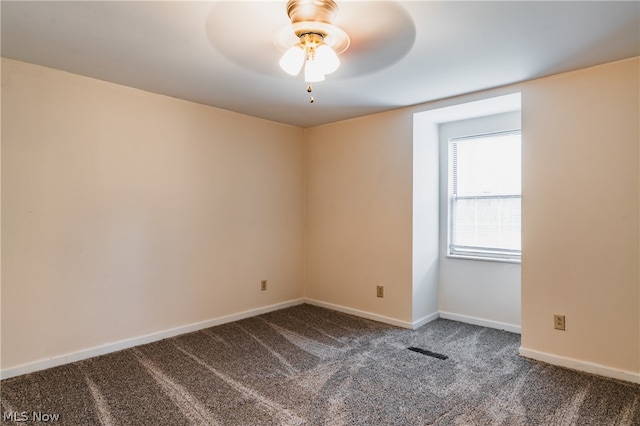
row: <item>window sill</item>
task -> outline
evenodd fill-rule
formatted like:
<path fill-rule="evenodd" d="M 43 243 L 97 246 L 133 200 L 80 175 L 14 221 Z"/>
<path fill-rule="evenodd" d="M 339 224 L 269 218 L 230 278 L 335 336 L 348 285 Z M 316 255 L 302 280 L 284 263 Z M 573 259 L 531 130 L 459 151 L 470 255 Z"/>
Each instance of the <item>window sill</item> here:
<path fill-rule="evenodd" d="M 502 258 L 496 257 L 491 257 L 475 256 L 467 255 L 469 256 L 454 254 L 456 255 L 450 254 L 445 255 L 447 258 L 465 260 L 470 260 L 491 262 L 504 263 L 517 264 L 521 264 L 521 259 Z"/>

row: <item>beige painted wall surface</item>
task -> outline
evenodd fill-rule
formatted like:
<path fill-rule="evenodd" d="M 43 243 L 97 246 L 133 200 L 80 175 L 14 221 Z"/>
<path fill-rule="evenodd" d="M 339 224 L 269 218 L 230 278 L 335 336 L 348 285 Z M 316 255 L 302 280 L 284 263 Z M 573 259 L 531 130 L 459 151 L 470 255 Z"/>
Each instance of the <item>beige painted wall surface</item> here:
<path fill-rule="evenodd" d="M 305 293 L 306 297 L 404 321 L 412 321 L 412 115 L 405 112 L 390 112 L 308 129 L 306 133 L 307 143 L 306 286 Z M 376 285 L 385 285 L 385 298 L 376 298 Z"/>
<path fill-rule="evenodd" d="M 301 129 L 148 93 L 45 68 L 2 59 L 2 369 L 302 297 L 304 210 L 303 133 Z M 259 291 L 260 279 L 269 279 L 269 291 Z"/>
<path fill-rule="evenodd" d="M 523 348 L 608 366 L 623 371 L 640 373 L 639 181 L 640 73 L 638 58 L 535 81 L 524 85 L 522 93 L 523 147 L 523 175 L 522 344 Z M 553 330 L 553 314 L 566 314 L 566 332 Z"/>

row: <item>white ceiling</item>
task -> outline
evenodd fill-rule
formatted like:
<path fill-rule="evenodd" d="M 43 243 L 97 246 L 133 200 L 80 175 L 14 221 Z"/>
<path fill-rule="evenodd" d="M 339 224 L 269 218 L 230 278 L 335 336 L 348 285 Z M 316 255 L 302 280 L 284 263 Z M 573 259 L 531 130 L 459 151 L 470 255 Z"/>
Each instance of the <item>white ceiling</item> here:
<path fill-rule="evenodd" d="M 472 92 L 640 55 L 640 2 L 589 1 L 583 2 L 521 1 L 338 1 L 339 11 L 336 23 L 350 34 L 353 45 L 341 55 L 342 67 L 323 82 L 314 85 L 314 104 L 310 104 L 302 76 L 291 77 L 277 67 L 281 52 L 272 41 L 275 33 L 288 24 L 284 1 L 181 1 L 165 2 L 93 1 L 1 1 L 1 42 L 2 56 L 67 71 L 275 121 L 307 127 Z"/>

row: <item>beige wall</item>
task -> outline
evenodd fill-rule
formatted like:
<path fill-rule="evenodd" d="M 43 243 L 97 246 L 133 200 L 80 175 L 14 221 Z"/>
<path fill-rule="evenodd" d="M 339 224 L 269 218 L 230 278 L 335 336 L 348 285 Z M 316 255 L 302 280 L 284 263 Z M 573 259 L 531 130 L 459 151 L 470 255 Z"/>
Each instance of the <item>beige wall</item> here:
<path fill-rule="evenodd" d="M 639 148 L 640 104 L 638 59 L 588 69 L 531 82 L 523 86 L 523 250 L 522 273 L 522 347 L 529 349 L 608 366 L 625 371 L 640 372 L 639 197 Z M 566 332 L 557 331 L 552 328 L 553 313 L 566 315 Z"/>
<path fill-rule="evenodd" d="M 313 128 L 307 130 L 306 282 L 305 297 L 407 322 L 412 322 L 412 149 L 412 115 L 402 111 L 374 115 Z M 376 298 L 376 284 L 385 286 L 385 298 Z"/>
<path fill-rule="evenodd" d="M 7 368 L 302 297 L 304 192 L 302 129 L 148 93 L 37 66 L 2 59 L 2 369 Z M 268 279 L 269 291 L 260 292 L 260 279 Z"/>

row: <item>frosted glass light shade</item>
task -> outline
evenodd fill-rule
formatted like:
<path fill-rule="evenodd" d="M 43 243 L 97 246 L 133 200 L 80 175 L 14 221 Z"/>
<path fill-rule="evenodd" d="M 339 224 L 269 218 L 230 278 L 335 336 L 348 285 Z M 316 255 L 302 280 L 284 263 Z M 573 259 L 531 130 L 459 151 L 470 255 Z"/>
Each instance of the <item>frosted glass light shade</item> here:
<path fill-rule="evenodd" d="M 330 74 L 337 70 L 340 64 L 340 61 L 337 54 L 332 48 L 325 44 L 321 44 L 316 50 L 315 60 L 318 64 L 323 74 Z"/>
<path fill-rule="evenodd" d="M 314 60 L 307 60 L 305 63 L 305 82 L 312 83 L 326 80 L 325 79 L 325 76 L 322 70 L 318 61 Z"/>
<path fill-rule="evenodd" d="M 299 73 L 302 68 L 303 64 L 304 65 L 306 53 L 301 45 L 295 45 L 290 48 L 284 53 L 279 62 L 281 68 L 290 75 L 295 76 Z"/>

